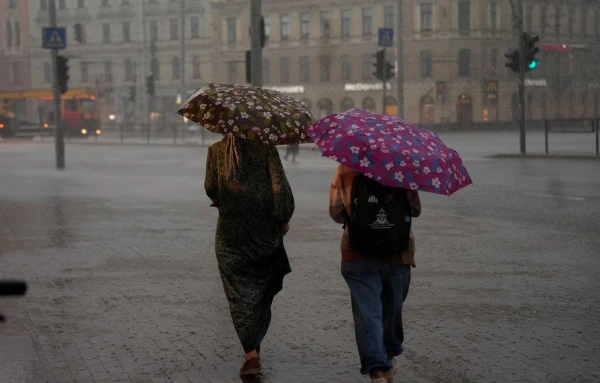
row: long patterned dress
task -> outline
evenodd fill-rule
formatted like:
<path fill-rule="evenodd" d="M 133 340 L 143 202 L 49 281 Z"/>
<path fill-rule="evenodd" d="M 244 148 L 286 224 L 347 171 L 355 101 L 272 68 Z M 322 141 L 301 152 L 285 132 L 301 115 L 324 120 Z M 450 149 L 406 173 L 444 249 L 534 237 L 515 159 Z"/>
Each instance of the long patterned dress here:
<path fill-rule="evenodd" d="M 291 271 L 283 243 L 283 227 L 291 218 L 294 211 L 294 199 L 277 150 L 272 146 L 259 142 L 226 136 L 224 140 L 212 145 L 208 151 L 205 185 L 207 195 L 219 209 L 215 247 L 221 277 L 234 325 L 245 352 L 253 351 L 262 341 L 269 327 L 271 318 L 271 305 L 274 297 L 282 288 L 283 277 Z"/>

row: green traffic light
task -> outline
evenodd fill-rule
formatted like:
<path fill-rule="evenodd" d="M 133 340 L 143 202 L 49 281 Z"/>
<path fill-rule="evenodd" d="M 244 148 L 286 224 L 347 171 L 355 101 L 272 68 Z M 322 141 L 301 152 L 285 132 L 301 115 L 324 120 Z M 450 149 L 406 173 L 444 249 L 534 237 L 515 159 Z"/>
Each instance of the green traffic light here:
<path fill-rule="evenodd" d="M 532 70 L 536 68 L 539 64 L 539 60 L 537 59 L 536 59 L 532 61 L 528 64 L 528 69 Z"/>

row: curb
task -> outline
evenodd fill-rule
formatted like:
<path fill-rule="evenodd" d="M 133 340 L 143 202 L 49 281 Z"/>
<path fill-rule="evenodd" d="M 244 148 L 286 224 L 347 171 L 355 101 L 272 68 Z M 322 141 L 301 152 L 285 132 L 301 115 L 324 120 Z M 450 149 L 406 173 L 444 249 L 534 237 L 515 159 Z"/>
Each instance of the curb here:
<path fill-rule="evenodd" d="M 588 155 L 561 154 L 501 154 L 488 155 L 487 158 L 503 159 L 510 158 L 533 159 L 538 159 L 561 160 L 559 159 L 568 160 L 577 160 L 600 161 L 600 156 L 596 156 L 592 154 Z"/>

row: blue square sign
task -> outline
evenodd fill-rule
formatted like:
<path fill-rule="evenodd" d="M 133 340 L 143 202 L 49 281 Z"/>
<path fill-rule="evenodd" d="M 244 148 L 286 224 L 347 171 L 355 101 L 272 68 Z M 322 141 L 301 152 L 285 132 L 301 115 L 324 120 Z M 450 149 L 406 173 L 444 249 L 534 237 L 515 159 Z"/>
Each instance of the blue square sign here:
<path fill-rule="evenodd" d="M 378 45 L 382 47 L 392 47 L 393 45 L 393 29 L 391 28 L 379 28 L 378 33 Z"/>
<path fill-rule="evenodd" d="M 42 32 L 43 36 L 43 43 L 42 47 L 46 49 L 66 49 L 66 31 L 64 27 L 44 27 Z"/>

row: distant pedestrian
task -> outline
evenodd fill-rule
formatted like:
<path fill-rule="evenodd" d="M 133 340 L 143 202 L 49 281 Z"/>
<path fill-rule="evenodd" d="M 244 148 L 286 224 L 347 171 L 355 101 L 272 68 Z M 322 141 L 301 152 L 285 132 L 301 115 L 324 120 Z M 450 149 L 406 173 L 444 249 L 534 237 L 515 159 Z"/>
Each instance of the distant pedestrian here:
<path fill-rule="evenodd" d="M 289 144 L 286 149 L 286 153 L 284 157 L 287 162 L 290 155 L 292 156 L 292 163 L 295 163 L 296 161 L 296 157 L 299 153 L 299 144 Z"/>
<path fill-rule="evenodd" d="M 397 370 L 395 357 L 401 354 L 404 337 L 402 318 L 403 303 L 407 296 L 411 279 L 411 267 L 415 266 L 415 245 L 410 226 L 413 217 L 419 217 L 421 210 L 420 199 L 416 191 L 383 187 L 352 169 L 339 164 L 334 177 L 330 192 L 330 215 L 337 222 L 345 225 L 341 243 L 342 261 L 341 270 L 350 290 L 356 338 L 361 364 L 361 374 L 370 375 L 371 383 L 392 383 Z"/>
<path fill-rule="evenodd" d="M 289 223 L 294 211 L 294 199 L 276 147 L 257 141 L 246 140 L 227 135 L 223 140 L 212 145 L 208 150 L 205 185 L 207 195 L 220 212 L 217 224 L 215 247 L 220 274 L 232 317 L 233 324 L 246 354 L 244 366 L 240 369 L 240 375 L 252 375 L 260 373 L 261 366 L 259 361 L 260 345 L 269 327 L 271 318 L 271 305 L 276 294 L 281 290 L 284 276 L 291 271 L 282 239 L 289 229 Z"/>

